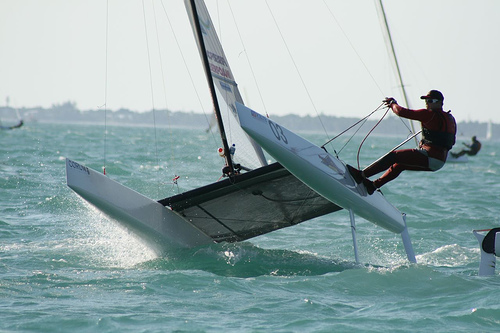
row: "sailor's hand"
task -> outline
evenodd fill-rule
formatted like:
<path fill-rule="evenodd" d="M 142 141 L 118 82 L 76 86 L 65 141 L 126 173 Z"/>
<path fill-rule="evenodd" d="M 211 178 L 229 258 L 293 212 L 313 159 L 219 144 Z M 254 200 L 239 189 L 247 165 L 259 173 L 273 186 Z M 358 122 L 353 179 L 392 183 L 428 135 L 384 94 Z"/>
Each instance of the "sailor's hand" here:
<path fill-rule="evenodd" d="M 394 98 L 390 97 L 386 97 L 388 98 L 385 98 L 383 102 L 385 106 L 390 107 L 391 107 L 391 105 L 395 103 L 397 104 L 397 102 Z"/>

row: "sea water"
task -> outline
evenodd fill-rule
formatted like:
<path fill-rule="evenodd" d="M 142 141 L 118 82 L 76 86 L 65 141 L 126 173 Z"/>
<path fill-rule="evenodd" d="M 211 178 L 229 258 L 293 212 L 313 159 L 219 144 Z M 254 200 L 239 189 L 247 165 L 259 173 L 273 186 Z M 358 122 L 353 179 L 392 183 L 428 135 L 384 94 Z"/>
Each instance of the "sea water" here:
<path fill-rule="evenodd" d="M 472 230 L 500 226 L 498 198 L 500 191 L 499 142 L 484 142 L 481 152 L 464 164 L 448 164 L 438 172 L 406 172 L 382 189 L 387 199 L 405 213 L 418 264 L 409 264 L 399 237 L 360 218 L 356 218 L 360 265 L 354 259 L 349 214 L 341 211 L 240 243 L 214 245 L 158 256 L 129 232 L 105 217 L 68 188 L 65 183 L 65 157 L 99 170 L 105 165 L 108 176 L 154 199 L 159 199 L 218 180 L 223 161 L 217 154 L 217 136 L 193 129 L 165 129 L 29 123 L 20 129 L 0 133 L 0 332 L 394 332 L 487 332 L 500 330 L 500 276 L 478 277 L 480 251 Z M 361 149 L 360 164 L 367 165 L 405 138 L 370 137 Z M 345 162 L 355 165 L 358 145 L 362 138 L 356 138 L 338 154 Z M 307 138 L 319 144 L 326 142 L 324 134 L 307 134 Z M 345 139 L 340 137 L 330 150 L 341 148 Z"/>

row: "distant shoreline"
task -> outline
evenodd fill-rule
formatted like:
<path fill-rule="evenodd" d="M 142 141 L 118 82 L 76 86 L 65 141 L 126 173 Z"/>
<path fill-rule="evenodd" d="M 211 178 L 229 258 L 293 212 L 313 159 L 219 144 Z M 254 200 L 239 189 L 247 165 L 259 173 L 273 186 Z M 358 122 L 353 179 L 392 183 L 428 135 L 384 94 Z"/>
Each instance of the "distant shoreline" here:
<path fill-rule="evenodd" d="M 206 115 L 201 113 L 178 111 L 159 110 L 143 112 L 137 112 L 126 109 L 115 110 L 106 110 L 106 124 L 110 126 L 148 126 L 208 129 L 212 115 Z M 41 107 L 29 108 L 22 108 L 0 107 L 0 120 L 5 124 L 11 121 L 17 121 L 17 112 L 29 127 L 29 123 L 81 124 L 92 125 L 104 125 L 105 110 L 78 110 L 74 104 L 69 102 L 61 105 L 57 105 L 47 109 Z M 357 122 L 360 118 L 351 118 L 322 115 L 318 117 L 292 115 L 275 116 L 271 118 L 291 130 L 300 132 L 333 133 L 339 133 Z M 374 134 L 395 135 L 406 135 L 410 132 L 406 127 L 406 121 L 391 115 L 383 120 L 375 129 Z M 486 138 L 488 123 L 483 122 L 458 122 L 458 137 L 471 137 L 475 135 L 481 140 Z M 364 124 L 360 134 L 370 130 L 379 119 L 374 117 Z M 492 124 L 492 139 L 499 139 L 500 124 Z"/>

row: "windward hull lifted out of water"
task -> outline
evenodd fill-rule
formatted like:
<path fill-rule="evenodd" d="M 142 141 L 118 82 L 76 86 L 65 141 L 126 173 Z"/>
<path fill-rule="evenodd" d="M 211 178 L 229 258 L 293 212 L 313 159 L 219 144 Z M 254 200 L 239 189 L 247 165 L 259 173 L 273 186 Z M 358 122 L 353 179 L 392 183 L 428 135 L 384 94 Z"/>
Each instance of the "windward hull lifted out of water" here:
<path fill-rule="evenodd" d="M 237 109 L 241 126 L 249 135 L 271 155 L 295 176 L 325 198 L 359 216 L 392 232 L 401 234 L 409 260 L 416 262 L 408 232 L 404 215 L 385 199 L 383 195 L 377 191 L 369 196 L 363 184 L 356 183 L 342 162 L 324 150 L 258 113 L 242 105 L 237 103 Z"/>

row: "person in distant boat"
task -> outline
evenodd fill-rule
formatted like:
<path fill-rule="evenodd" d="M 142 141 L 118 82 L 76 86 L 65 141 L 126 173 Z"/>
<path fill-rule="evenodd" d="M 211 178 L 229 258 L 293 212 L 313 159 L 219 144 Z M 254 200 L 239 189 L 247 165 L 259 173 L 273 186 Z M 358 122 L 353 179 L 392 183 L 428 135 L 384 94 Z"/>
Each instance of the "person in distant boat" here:
<path fill-rule="evenodd" d="M 481 147 L 481 143 L 477 140 L 476 136 L 473 136 L 471 140 L 473 141 L 470 145 L 466 143 L 463 143 L 463 145 L 470 149 L 464 149 L 457 153 L 449 152 L 453 156 L 451 157 L 457 158 L 462 156 L 466 154 L 470 156 L 474 156 L 475 155 L 480 151 Z"/>
<path fill-rule="evenodd" d="M 13 129 L 22 127 L 24 123 L 22 119 L 21 119 L 18 124 L 11 126 L 10 129 Z"/>
<path fill-rule="evenodd" d="M 419 171 L 436 171 L 442 168 L 445 164 L 448 152 L 456 142 L 456 122 L 450 111 L 447 112 L 443 111 L 444 96 L 439 90 L 432 90 L 427 94 L 420 98 L 425 100 L 426 105 L 426 109 L 413 110 L 405 108 L 397 104 L 396 100 L 391 97 L 384 100 L 385 105 L 389 107 L 398 116 L 409 119 L 420 121 L 422 126 L 422 137 L 418 149 L 408 149 L 396 150 L 391 152 L 378 161 L 362 171 L 348 165 L 348 169 L 354 179 L 358 184 L 363 183 L 371 196 L 376 190 L 400 175 L 402 171 L 408 170 Z M 387 170 L 382 176 L 374 181 L 367 179 L 385 170 Z"/>

